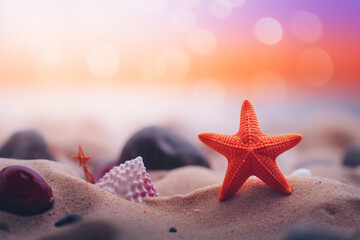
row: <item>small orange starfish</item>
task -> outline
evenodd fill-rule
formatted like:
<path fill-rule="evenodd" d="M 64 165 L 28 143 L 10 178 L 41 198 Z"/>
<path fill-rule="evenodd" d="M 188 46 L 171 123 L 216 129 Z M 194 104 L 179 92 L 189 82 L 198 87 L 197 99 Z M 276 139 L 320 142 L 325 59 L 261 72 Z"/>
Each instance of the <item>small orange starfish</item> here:
<path fill-rule="evenodd" d="M 74 159 L 78 160 L 79 164 L 79 166 L 83 166 L 83 170 L 87 181 L 91 183 L 93 183 L 95 182 L 93 176 L 91 172 L 88 168 L 87 165 L 87 161 L 91 159 L 91 157 L 85 156 L 85 155 L 80 145 L 79 146 L 78 155 L 76 156 L 72 156 L 72 159 Z"/>
<path fill-rule="evenodd" d="M 201 141 L 208 146 L 226 157 L 228 161 L 228 165 L 222 187 L 219 194 L 219 200 L 224 200 L 236 193 L 239 189 L 251 175 L 255 175 L 273 189 L 287 195 L 291 194 L 292 190 L 290 185 L 277 166 L 275 161 L 277 156 L 295 146 L 301 141 L 302 136 L 298 134 L 268 135 L 261 132 L 255 112 L 253 107 L 249 100 L 245 99 L 241 108 L 240 127 L 238 133 L 231 135 L 226 135 L 214 133 L 202 133 L 198 136 Z"/>

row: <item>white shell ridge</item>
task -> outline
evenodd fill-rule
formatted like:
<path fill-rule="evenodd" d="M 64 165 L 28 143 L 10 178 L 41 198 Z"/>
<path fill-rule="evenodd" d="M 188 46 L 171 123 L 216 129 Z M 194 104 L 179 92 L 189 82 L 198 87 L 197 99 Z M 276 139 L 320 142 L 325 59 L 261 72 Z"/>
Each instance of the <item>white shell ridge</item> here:
<path fill-rule="evenodd" d="M 144 165 L 142 157 L 138 157 L 128 161 L 118 166 L 114 167 L 99 180 L 96 185 L 105 190 L 119 197 L 123 198 L 137 202 L 142 202 L 142 199 L 147 196 L 152 197 L 158 196 Z"/>

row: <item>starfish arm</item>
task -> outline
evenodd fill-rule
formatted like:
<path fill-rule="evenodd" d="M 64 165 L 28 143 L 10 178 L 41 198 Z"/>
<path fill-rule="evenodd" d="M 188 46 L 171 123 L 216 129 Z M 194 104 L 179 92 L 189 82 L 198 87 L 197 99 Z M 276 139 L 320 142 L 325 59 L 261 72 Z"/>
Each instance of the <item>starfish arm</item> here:
<path fill-rule="evenodd" d="M 281 172 L 277 165 L 276 164 L 275 159 L 274 159 L 256 154 L 254 154 L 256 161 L 253 162 L 254 166 L 254 175 L 256 176 L 273 189 L 286 195 L 291 195 L 292 191 L 291 187 L 287 180 Z"/>
<path fill-rule="evenodd" d="M 242 150 L 245 151 L 245 148 L 238 144 L 239 140 L 239 137 L 235 135 L 228 135 L 213 133 L 200 133 L 198 136 L 200 140 L 201 141 L 206 145 L 221 154 L 227 157 L 230 157 L 234 155 L 238 154 L 238 152 Z"/>
<path fill-rule="evenodd" d="M 245 99 L 242 105 L 240 117 L 240 126 L 237 135 L 242 136 L 257 136 L 262 135 L 262 133 L 260 129 L 255 111 L 253 106 L 249 100 Z"/>
<path fill-rule="evenodd" d="M 257 154 L 259 154 L 263 156 L 269 156 L 275 159 L 278 156 L 282 153 L 292 148 L 298 144 L 301 140 L 302 136 L 298 134 L 284 134 L 282 135 L 266 135 L 261 138 L 261 143 L 255 150 Z"/>
<path fill-rule="evenodd" d="M 82 162 L 81 157 L 80 155 L 76 156 L 72 156 L 71 158 L 75 160 L 78 160 L 79 166 L 82 166 Z"/>
<path fill-rule="evenodd" d="M 225 176 L 219 195 L 219 200 L 225 200 L 237 192 L 240 188 L 245 182 L 252 174 L 252 169 L 247 160 L 247 159 L 249 155 L 248 152 L 244 157 L 240 157 L 229 159 L 228 160 L 229 163 L 226 172 Z"/>

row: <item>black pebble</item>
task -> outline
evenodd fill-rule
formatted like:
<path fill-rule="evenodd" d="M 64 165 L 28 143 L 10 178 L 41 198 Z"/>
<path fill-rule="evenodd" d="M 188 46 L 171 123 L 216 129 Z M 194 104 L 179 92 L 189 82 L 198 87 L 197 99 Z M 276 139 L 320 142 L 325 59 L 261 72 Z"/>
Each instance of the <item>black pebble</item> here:
<path fill-rule="evenodd" d="M 127 142 L 124 147 L 117 164 L 123 163 L 128 160 L 134 159 L 138 156 L 142 157 L 146 168 L 150 170 L 163 169 L 172 169 L 188 165 L 197 165 L 206 167 L 210 167 L 209 163 L 204 154 L 201 150 L 181 136 L 173 131 L 162 127 L 153 126 L 145 128 L 134 134 Z"/>
<path fill-rule="evenodd" d="M 26 159 L 42 159 L 53 160 L 53 158 L 49 152 L 47 145 L 43 136 L 38 131 L 32 130 L 25 130 L 23 131 L 19 131 L 13 134 L 5 143 L 0 149 L 0 158 Z"/>
<path fill-rule="evenodd" d="M 177 231 L 178 230 L 174 227 L 171 227 L 169 230 L 169 232 L 176 233 Z"/>
<path fill-rule="evenodd" d="M 80 215 L 76 214 L 72 214 L 68 215 L 58 221 L 54 224 L 55 227 L 59 227 L 70 224 L 77 222 L 82 220 L 82 217 Z"/>
<path fill-rule="evenodd" d="M 326 227 L 317 225 L 317 224 L 313 225 L 307 224 L 308 225 L 303 225 L 295 226 L 288 234 L 286 238 L 286 240 L 345 240 L 345 239 L 332 232 L 327 228 Z"/>
<path fill-rule="evenodd" d="M 350 147 L 347 151 L 345 155 L 344 162 L 343 160 L 343 165 L 351 167 L 356 167 L 360 165 L 360 147 Z"/>

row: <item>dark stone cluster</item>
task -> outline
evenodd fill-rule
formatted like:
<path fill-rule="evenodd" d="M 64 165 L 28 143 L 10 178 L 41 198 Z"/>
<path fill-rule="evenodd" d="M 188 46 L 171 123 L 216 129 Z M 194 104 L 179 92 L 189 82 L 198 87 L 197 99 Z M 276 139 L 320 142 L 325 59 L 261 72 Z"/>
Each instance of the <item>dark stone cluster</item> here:
<path fill-rule="evenodd" d="M 174 131 L 161 127 L 155 126 L 142 129 L 129 138 L 123 149 L 118 161 L 118 164 L 123 163 L 128 160 L 133 159 L 138 156 L 141 156 L 147 169 L 151 170 L 160 169 L 172 169 L 188 165 L 197 165 L 206 167 L 210 167 L 209 163 L 203 152 L 197 147 Z"/>
<path fill-rule="evenodd" d="M 47 144 L 44 138 L 41 133 L 35 130 L 25 130 L 19 131 L 14 133 L 4 144 L 0 149 L 0 158 L 4 158 L 21 159 L 25 160 L 30 159 L 41 159 L 54 160 L 53 156 L 49 152 Z"/>

